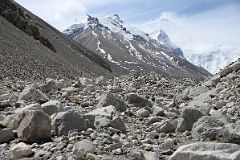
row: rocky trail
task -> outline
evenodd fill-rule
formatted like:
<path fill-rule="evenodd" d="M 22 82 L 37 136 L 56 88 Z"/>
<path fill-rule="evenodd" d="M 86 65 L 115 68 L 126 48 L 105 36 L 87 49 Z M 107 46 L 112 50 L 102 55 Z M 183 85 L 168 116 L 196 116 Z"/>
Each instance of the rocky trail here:
<path fill-rule="evenodd" d="M 82 159 L 99 160 L 125 159 L 140 160 L 156 160 L 160 159 L 179 160 L 200 160 L 204 159 L 217 160 L 240 160 L 240 119 L 240 59 L 211 78 L 201 83 L 191 79 L 174 79 L 151 73 L 138 73 L 111 78 L 102 77 L 92 78 L 83 77 L 75 80 L 63 79 L 47 79 L 43 81 L 29 81 L 13 80 L 6 78 L 0 80 L 0 159 L 24 159 L 74 160 Z"/>

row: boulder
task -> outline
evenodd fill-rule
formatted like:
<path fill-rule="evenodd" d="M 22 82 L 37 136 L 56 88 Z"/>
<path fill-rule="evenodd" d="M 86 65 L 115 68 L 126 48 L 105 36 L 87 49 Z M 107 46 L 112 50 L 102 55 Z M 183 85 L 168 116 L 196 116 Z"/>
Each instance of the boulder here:
<path fill-rule="evenodd" d="M 152 107 L 152 111 L 153 115 L 158 116 L 165 116 L 164 109 L 163 108 L 156 105 L 153 105 Z"/>
<path fill-rule="evenodd" d="M 25 143 L 21 142 L 17 144 L 10 148 L 10 158 L 14 160 L 21 159 L 25 157 L 28 157 L 33 154 L 33 152 L 30 145 L 26 145 Z"/>
<path fill-rule="evenodd" d="M 99 108 L 97 108 L 93 110 L 92 111 L 85 114 L 87 116 L 94 116 L 92 117 L 98 116 L 107 117 L 111 117 L 116 113 L 116 109 L 115 106 L 110 105 L 110 106 Z"/>
<path fill-rule="evenodd" d="M 105 117 L 96 117 L 94 123 L 94 127 L 97 128 L 101 128 L 109 126 L 111 122 L 110 119 L 109 119 Z"/>
<path fill-rule="evenodd" d="M 215 127 L 220 127 L 224 125 L 223 123 L 214 117 L 208 116 L 204 116 L 202 117 L 201 117 L 198 121 L 194 123 L 192 130 L 192 137 L 195 139 L 200 139 L 204 138 L 202 137 L 202 133 L 207 132 L 211 129 Z M 204 140 L 214 140 L 215 138 L 209 134 L 208 137 L 205 137 Z"/>
<path fill-rule="evenodd" d="M 193 87 L 190 87 L 190 90 L 189 88 L 187 96 L 191 98 L 193 98 L 200 95 L 201 94 L 202 94 L 209 91 L 208 87 L 204 86 L 197 86 Z"/>
<path fill-rule="evenodd" d="M 112 121 L 111 119 L 110 127 L 111 127 L 120 131 L 123 133 L 126 133 L 126 129 L 125 125 L 123 121 L 120 117 L 113 117 Z"/>
<path fill-rule="evenodd" d="M 176 131 L 179 132 L 183 132 L 187 130 L 187 131 L 191 131 L 192 129 L 193 124 L 200 118 L 204 115 L 198 110 L 192 107 L 185 107 L 182 112 L 181 115 L 181 117 L 178 124 Z"/>
<path fill-rule="evenodd" d="M 14 139 L 14 134 L 12 130 L 7 128 L 0 130 L 0 144 L 5 143 L 7 143 Z"/>
<path fill-rule="evenodd" d="M 117 116 L 115 116 L 116 108 L 113 106 L 108 106 L 106 107 L 98 108 L 90 112 L 85 114 L 84 116 L 87 118 L 88 118 L 90 123 L 94 122 L 94 126 L 97 128 L 99 128 L 107 126 L 111 127 L 120 131 L 124 133 L 126 132 L 126 128 L 124 123 L 121 118 L 120 118 Z"/>
<path fill-rule="evenodd" d="M 90 123 L 88 119 L 84 116 L 79 114 L 79 113 L 72 111 L 69 111 L 65 112 L 60 112 L 54 117 L 53 117 L 52 121 L 52 125 L 55 131 L 55 134 L 58 135 L 68 135 L 68 132 L 72 130 L 76 130 L 76 128 L 79 132 L 84 131 L 88 128 L 90 128 Z"/>
<path fill-rule="evenodd" d="M 157 153 L 155 152 L 145 152 L 144 155 L 144 160 L 159 160 L 159 157 Z"/>
<path fill-rule="evenodd" d="M 43 110 L 40 104 L 36 103 L 35 104 L 31 104 L 21 108 L 17 108 L 15 111 L 15 113 L 20 114 L 24 112 L 25 111 L 27 111 L 34 110 L 43 112 Z"/>
<path fill-rule="evenodd" d="M 219 120 L 223 122 L 224 123 L 228 123 L 228 119 L 226 115 L 224 114 L 222 114 L 224 113 L 219 110 L 211 109 L 209 113 L 209 116 L 210 114 L 213 118 L 214 117 Z"/>
<path fill-rule="evenodd" d="M 41 89 L 39 90 L 45 93 L 47 93 L 53 90 L 56 90 L 57 88 L 55 81 L 52 79 L 47 79 L 47 82 L 44 84 L 40 85 L 39 89 Z"/>
<path fill-rule="evenodd" d="M 104 107 L 108 107 L 106 106 L 113 105 L 116 109 L 116 110 L 121 112 L 126 111 L 127 107 L 127 106 L 124 102 L 117 98 L 111 93 L 109 92 L 105 92 L 101 97 L 97 105 L 97 108 Z"/>
<path fill-rule="evenodd" d="M 240 146 L 235 144 L 225 143 L 218 143 L 202 142 L 198 142 L 200 143 L 195 143 L 181 146 L 174 152 L 172 156 L 170 156 L 169 160 L 239 160 L 240 158 Z"/>
<path fill-rule="evenodd" d="M 57 113 L 63 111 L 64 111 L 63 105 L 62 105 L 60 101 L 56 100 L 51 100 L 53 101 L 49 101 L 41 105 L 42 109 L 43 109 L 44 113 L 48 114 L 50 116 L 55 113 Z"/>
<path fill-rule="evenodd" d="M 235 122 L 237 123 L 231 123 L 227 124 L 222 127 L 218 127 L 212 128 L 202 133 L 201 136 L 202 139 L 209 140 L 209 137 L 219 142 L 228 143 L 240 144 L 240 126 L 239 122 Z"/>
<path fill-rule="evenodd" d="M 219 75 L 223 77 L 229 74 L 230 73 L 235 72 L 233 71 L 237 72 L 240 68 L 240 61 L 239 60 L 237 61 L 225 68 L 219 72 Z"/>
<path fill-rule="evenodd" d="M 144 117 L 148 117 L 150 114 L 150 112 L 144 108 L 139 109 L 136 113 L 136 116 L 140 118 Z"/>
<path fill-rule="evenodd" d="M 19 101 L 23 100 L 24 101 L 41 102 L 39 103 L 46 102 L 48 101 L 48 97 L 43 93 L 39 90 L 32 87 L 26 87 L 21 93 L 18 98 Z"/>
<path fill-rule="evenodd" d="M 17 131 L 18 136 L 22 141 L 30 143 L 39 143 L 46 142 L 51 140 L 51 120 L 48 115 L 47 115 L 40 111 L 26 111 L 21 114 L 21 117 Z"/>
<path fill-rule="evenodd" d="M 7 107 L 12 106 L 14 102 L 15 103 L 17 101 L 18 97 L 14 94 L 3 94 L 1 95 L 0 96 L 0 110 L 2 110 Z"/>
<path fill-rule="evenodd" d="M 11 115 L 5 116 L 3 120 L 2 120 L 0 125 L 1 125 L 13 130 L 16 130 L 19 124 L 19 122 L 21 118 L 22 117 L 18 114 L 13 114 Z"/>
<path fill-rule="evenodd" d="M 170 138 L 164 139 L 164 142 L 163 143 L 159 145 L 159 148 L 163 150 L 167 150 L 175 148 L 175 144 L 174 139 Z"/>
<path fill-rule="evenodd" d="M 148 107 L 152 107 L 152 103 L 147 99 L 140 96 L 134 93 L 131 93 L 127 95 L 127 99 L 128 103 L 129 104 L 133 105 L 137 107 L 143 107 L 141 108 L 148 106 Z"/>
<path fill-rule="evenodd" d="M 175 131 L 177 127 L 177 123 L 179 123 L 175 120 L 168 120 L 161 122 L 158 126 L 156 130 L 161 133 L 171 133 L 175 132 Z"/>
<path fill-rule="evenodd" d="M 73 151 L 72 149 L 74 156 L 75 154 L 78 158 L 82 159 L 85 159 L 87 154 L 90 153 L 94 153 L 95 149 L 95 147 L 93 143 L 91 141 L 87 140 L 81 140 L 83 141 L 76 142 L 73 146 Z"/>

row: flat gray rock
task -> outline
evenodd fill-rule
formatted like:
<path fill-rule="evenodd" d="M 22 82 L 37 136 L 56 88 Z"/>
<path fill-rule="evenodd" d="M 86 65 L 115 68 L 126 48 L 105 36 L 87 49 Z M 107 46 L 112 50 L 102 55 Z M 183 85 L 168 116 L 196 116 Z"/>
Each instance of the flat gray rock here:
<path fill-rule="evenodd" d="M 222 143 L 201 142 L 198 143 L 188 144 L 189 145 L 184 145 L 178 148 L 169 159 L 170 160 L 216 160 L 239 160 L 240 158 L 240 146 L 235 144 L 223 143 Z"/>

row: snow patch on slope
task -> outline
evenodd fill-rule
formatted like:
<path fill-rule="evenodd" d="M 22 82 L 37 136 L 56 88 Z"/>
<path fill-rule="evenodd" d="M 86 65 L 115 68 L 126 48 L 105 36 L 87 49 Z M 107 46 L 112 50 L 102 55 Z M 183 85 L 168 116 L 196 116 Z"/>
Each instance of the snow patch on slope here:
<path fill-rule="evenodd" d="M 143 57 L 142 56 L 136 49 L 129 40 L 125 39 L 128 43 L 130 48 L 129 49 L 130 53 L 132 56 L 136 56 L 139 60 L 143 60 Z"/>
<path fill-rule="evenodd" d="M 99 36 L 93 31 L 92 30 L 92 34 L 96 37 Z"/>
<path fill-rule="evenodd" d="M 118 65 L 120 65 L 120 63 L 114 60 L 113 59 L 111 55 L 109 54 L 108 53 L 107 58 L 109 61 Z"/>
<path fill-rule="evenodd" d="M 98 39 L 97 45 L 97 49 L 95 50 L 98 50 L 106 56 L 106 51 L 104 49 L 100 48 L 100 45 L 101 43 Z"/>

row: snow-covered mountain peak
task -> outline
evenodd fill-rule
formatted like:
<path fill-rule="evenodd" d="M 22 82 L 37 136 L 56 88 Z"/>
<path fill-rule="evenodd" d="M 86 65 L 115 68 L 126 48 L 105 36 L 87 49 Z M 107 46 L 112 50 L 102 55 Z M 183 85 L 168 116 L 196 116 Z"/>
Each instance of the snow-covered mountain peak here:
<path fill-rule="evenodd" d="M 169 39 L 168 35 L 167 35 L 161 28 L 158 36 L 158 40 L 161 41 L 168 41 Z"/>
<path fill-rule="evenodd" d="M 183 53 L 180 48 L 173 43 L 170 39 L 166 33 L 166 32 L 161 29 L 160 30 L 160 31 L 157 37 L 158 42 L 169 49 L 173 51 L 175 55 L 177 55 L 179 57 L 184 58 Z"/>
<path fill-rule="evenodd" d="M 164 31 L 160 29 L 160 31 L 158 35 L 157 40 L 162 44 L 168 47 L 169 48 L 173 49 L 180 48 L 178 47 L 172 42 L 168 36 Z"/>
<path fill-rule="evenodd" d="M 110 19 L 108 20 L 113 21 L 117 23 L 122 24 L 124 23 L 121 19 L 118 14 L 114 13 L 109 15 L 108 15 L 104 18 Z"/>
<path fill-rule="evenodd" d="M 169 75 L 183 77 L 204 77 L 210 74 L 205 71 L 191 64 L 184 58 L 181 49 L 176 46 L 171 42 L 169 38 L 165 32 L 161 30 L 159 33 L 159 40 L 151 38 L 147 33 L 141 30 L 134 26 L 130 25 L 126 23 L 116 14 L 112 14 L 107 16 L 95 17 L 90 16 L 84 17 L 78 20 L 78 24 L 73 25 L 65 30 L 65 34 L 74 40 L 82 44 L 91 50 L 96 52 L 100 56 L 107 60 L 111 65 L 115 69 L 120 72 L 151 71 L 162 73 Z"/>

